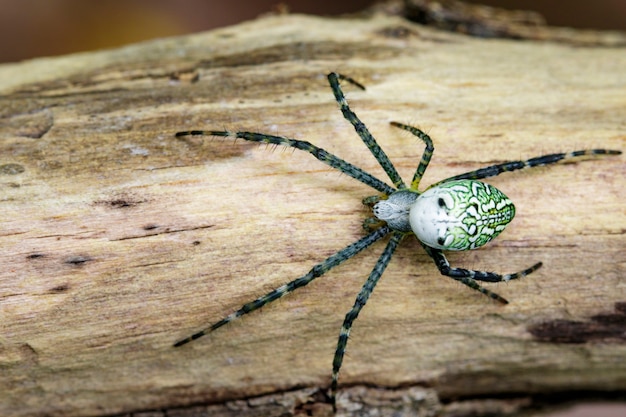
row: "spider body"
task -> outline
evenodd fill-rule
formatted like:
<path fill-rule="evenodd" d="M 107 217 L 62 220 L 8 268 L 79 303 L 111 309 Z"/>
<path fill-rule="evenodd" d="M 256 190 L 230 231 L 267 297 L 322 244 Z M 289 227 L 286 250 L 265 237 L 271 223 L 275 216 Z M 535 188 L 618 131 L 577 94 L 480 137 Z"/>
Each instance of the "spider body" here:
<path fill-rule="evenodd" d="M 434 151 L 432 139 L 420 129 L 396 122 L 391 125 L 410 132 L 424 142 L 425 148 L 409 188 L 404 182 L 389 159 L 365 126 L 347 104 L 339 80 L 344 80 L 363 90 L 362 85 L 348 77 L 330 72 L 328 79 L 335 98 L 345 119 L 349 121 L 393 183 L 391 186 L 358 167 L 306 141 L 252 132 L 211 131 L 199 130 L 177 132 L 176 137 L 199 135 L 241 138 L 248 141 L 286 146 L 305 151 L 324 163 L 379 191 L 382 195 L 365 198 L 363 203 L 372 207 L 374 217 L 366 219 L 363 224 L 368 234 L 314 266 L 309 272 L 245 304 L 229 315 L 190 336 L 175 343 L 176 348 L 203 336 L 296 290 L 367 248 L 387 235 L 391 235 L 390 239 L 356 298 L 354 305 L 346 315 L 340 332 L 332 365 L 330 400 L 334 408 L 339 374 L 352 325 L 390 261 L 396 248 L 405 237 L 415 235 L 442 275 L 447 276 L 503 304 L 509 303 L 506 299 L 480 285 L 478 281 L 489 282 L 508 281 L 526 276 L 541 267 L 541 261 L 516 273 L 504 274 L 451 267 L 442 251 L 447 250 L 461 251 L 478 248 L 496 237 L 514 217 L 515 209 L 512 202 L 498 189 L 479 180 L 506 172 L 545 165 L 589 155 L 617 155 L 622 151 L 597 149 L 551 154 L 520 161 L 506 162 L 457 175 L 435 183 L 422 192 L 417 189 Z"/>
<path fill-rule="evenodd" d="M 475 249 L 484 245 L 500 234 L 512 220 L 515 214 L 515 208 L 511 200 L 495 187 L 477 180 L 457 180 L 443 183 L 420 194 L 416 191 L 402 189 L 393 193 L 385 200 L 378 201 L 373 207 L 373 213 L 377 219 L 384 221 L 393 230 L 401 232 L 413 232 L 419 241 L 430 247 L 442 250 L 459 251 Z"/>

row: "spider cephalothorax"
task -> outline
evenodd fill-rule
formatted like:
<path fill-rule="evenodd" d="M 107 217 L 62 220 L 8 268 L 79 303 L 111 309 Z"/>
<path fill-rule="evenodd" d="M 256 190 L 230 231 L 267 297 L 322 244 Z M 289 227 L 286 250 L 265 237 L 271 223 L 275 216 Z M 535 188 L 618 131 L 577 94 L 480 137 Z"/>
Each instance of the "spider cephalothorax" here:
<path fill-rule="evenodd" d="M 406 236 L 414 235 L 434 261 L 441 274 L 452 278 L 504 304 L 509 302 L 497 294 L 482 287 L 477 281 L 490 282 L 508 281 L 526 276 L 542 266 L 539 262 L 519 272 L 501 275 L 495 273 L 451 267 L 442 251 L 458 251 L 478 248 L 496 237 L 515 216 L 514 204 L 499 189 L 478 180 L 505 172 L 551 164 L 564 160 L 589 155 L 620 154 L 622 151 L 597 149 L 551 154 L 520 161 L 505 162 L 451 177 L 435 183 L 422 192 L 418 190 L 420 181 L 428 166 L 434 150 L 430 137 L 418 128 L 395 122 L 390 124 L 413 134 L 422 140 L 426 146 L 410 186 L 406 186 L 391 162 L 365 126 L 349 107 L 338 81 L 344 80 L 364 90 L 362 85 L 348 77 L 331 72 L 327 78 L 344 117 L 348 120 L 392 181 L 394 188 L 361 169 L 308 142 L 284 137 L 250 132 L 195 130 L 175 133 L 177 137 L 196 135 L 234 137 L 249 141 L 286 146 L 306 151 L 322 162 L 356 179 L 382 193 L 381 196 L 365 198 L 364 203 L 372 207 L 375 218 L 365 220 L 364 225 L 371 233 L 317 264 L 306 274 L 244 305 L 238 310 L 206 328 L 176 343 L 176 347 L 186 344 L 305 285 L 368 247 L 390 233 L 391 238 L 359 293 L 353 307 L 346 315 L 341 329 L 333 362 L 330 398 L 334 409 L 338 378 L 351 327 L 389 262 L 398 245 Z"/>

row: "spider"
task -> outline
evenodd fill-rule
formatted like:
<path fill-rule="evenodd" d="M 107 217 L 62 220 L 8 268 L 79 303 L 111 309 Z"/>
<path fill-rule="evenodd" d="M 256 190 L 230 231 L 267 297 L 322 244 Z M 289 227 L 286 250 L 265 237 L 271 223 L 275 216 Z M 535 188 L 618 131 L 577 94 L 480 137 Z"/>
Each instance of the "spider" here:
<path fill-rule="evenodd" d="M 428 166 L 434 151 L 433 143 L 429 136 L 418 128 L 392 121 L 392 126 L 405 130 L 416 136 L 425 143 L 425 150 L 408 188 L 385 153 L 355 113 L 350 109 L 339 82 L 345 81 L 364 91 L 364 86 L 347 76 L 332 72 L 327 77 L 332 91 L 343 115 L 351 124 L 391 180 L 391 186 L 358 167 L 306 141 L 259 133 L 204 130 L 197 130 L 177 132 L 176 137 L 197 135 L 240 138 L 248 141 L 286 146 L 306 151 L 322 162 L 379 191 L 382 195 L 364 198 L 363 203 L 371 208 L 374 216 L 364 220 L 363 225 L 369 234 L 335 253 L 315 266 L 307 273 L 245 304 L 238 310 L 194 334 L 175 343 L 173 347 L 179 347 L 199 338 L 304 286 L 359 253 L 387 235 L 391 237 L 358 295 L 353 306 L 346 315 L 340 331 L 333 361 L 329 400 L 335 412 L 338 377 L 352 326 L 391 259 L 400 242 L 408 236 L 414 235 L 434 262 L 439 272 L 503 304 L 509 303 L 505 298 L 481 286 L 478 282 L 493 282 L 508 281 L 527 276 L 541 267 L 541 261 L 516 273 L 502 274 L 451 267 L 442 251 L 459 251 L 475 249 L 484 245 L 500 234 L 515 215 L 515 207 L 509 198 L 496 188 L 479 180 L 506 172 L 552 164 L 558 161 L 592 155 L 616 155 L 622 152 L 615 150 L 595 149 L 545 155 L 522 161 L 505 162 L 450 177 L 433 184 L 424 191 L 418 191 L 420 181 Z"/>

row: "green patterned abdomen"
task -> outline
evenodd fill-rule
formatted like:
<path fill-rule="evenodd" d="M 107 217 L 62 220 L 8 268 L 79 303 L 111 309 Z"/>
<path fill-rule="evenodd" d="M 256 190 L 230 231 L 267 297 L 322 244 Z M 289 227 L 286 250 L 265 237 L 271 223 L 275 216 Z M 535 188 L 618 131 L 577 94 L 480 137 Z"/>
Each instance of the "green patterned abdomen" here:
<path fill-rule="evenodd" d="M 475 180 L 458 180 L 441 184 L 426 191 L 418 197 L 410 210 L 409 220 L 412 229 L 418 239 L 428 246 L 444 250 L 466 250 L 481 247 L 500 234 L 511 221 L 515 214 L 514 206 L 510 199 L 499 190 L 491 185 Z"/>

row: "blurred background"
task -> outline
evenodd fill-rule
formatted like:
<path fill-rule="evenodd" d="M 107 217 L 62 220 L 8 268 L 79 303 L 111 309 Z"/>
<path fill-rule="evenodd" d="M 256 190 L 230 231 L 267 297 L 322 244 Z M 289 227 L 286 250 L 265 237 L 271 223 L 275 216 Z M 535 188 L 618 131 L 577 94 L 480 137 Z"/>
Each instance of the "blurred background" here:
<path fill-rule="evenodd" d="M 334 15 L 357 12 L 371 5 L 373 0 L 179 0 L 102 0 L 96 1 L 74 0 L 0 0 L 0 63 L 14 62 L 37 57 L 58 55 L 114 47 L 150 39 L 187 34 L 235 24 L 242 21 L 252 19 L 264 13 L 284 11 L 321 15 Z M 617 30 L 626 31 L 626 0 L 572 0 L 568 1 L 520 0 L 475 0 L 470 2 L 514 9 L 534 10 L 542 14 L 550 25 L 590 29 Z M 589 404 L 577 406 L 551 415 L 549 417 L 626 417 L 626 404 Z"/>
<path fill-rule="evenodd" d="M 304 13 L 322 15 L 335 15 L 360 11 L 375 2 L 371 0 L 198 0 L 102 0 L 96 1 L 74 0 L 0 0 L 0 63 L 19 61 L 35 57 L 50 56 L 119 46 L 144 40 L 203 31 L 255 18 L 258 14 L 287 10 L 292 13 Z M 626 30 L 626 0 L 579 0 L 559 1 L 529 0 L 476 0 L 468 2 L 487 4 L 512 9 L 536 10 L 542 14 L 550 25 L 597 29 Z"/>

